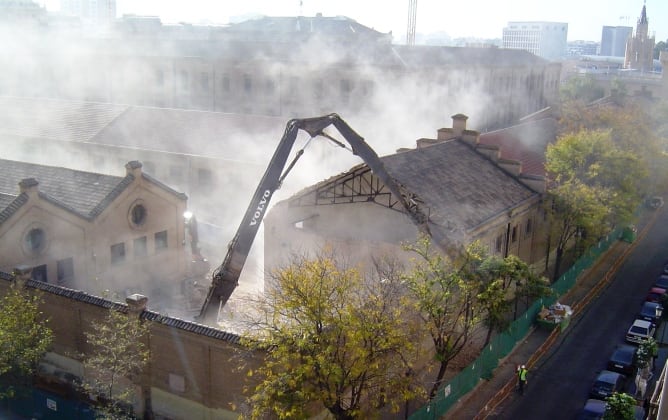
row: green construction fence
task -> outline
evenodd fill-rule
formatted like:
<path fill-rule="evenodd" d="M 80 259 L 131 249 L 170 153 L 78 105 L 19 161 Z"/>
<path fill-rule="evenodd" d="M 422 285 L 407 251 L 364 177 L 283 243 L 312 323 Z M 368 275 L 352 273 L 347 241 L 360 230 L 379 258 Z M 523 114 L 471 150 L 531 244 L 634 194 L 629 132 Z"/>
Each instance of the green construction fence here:
<path fill-rule="evenodd" d="M 518 342 L 528 334 L 538 314 L 542 307 L 551 305 L 572 288 L 581 273 L 592 266 L 595 261 L 616 241 L 621 238 L 621 230 L 615 230 L 608 235 L 595 246 L 591 248 L 581 257 L 551 286 L 555 293 L 549 297 L 536 300 L 524 313 L 511 323 L 508 329 L 494 337 L 475 360 L 447 383 L 440 388 L 435 397 L 422 407 L 410 415 L 410 420 L 436 419 L 442 416 L 459 400 L 469 392 L 473 390 L 481 379 L 488 379 L 492 377 L 494 369 L 498 366 L 498 362 L 509 354 Z"/>

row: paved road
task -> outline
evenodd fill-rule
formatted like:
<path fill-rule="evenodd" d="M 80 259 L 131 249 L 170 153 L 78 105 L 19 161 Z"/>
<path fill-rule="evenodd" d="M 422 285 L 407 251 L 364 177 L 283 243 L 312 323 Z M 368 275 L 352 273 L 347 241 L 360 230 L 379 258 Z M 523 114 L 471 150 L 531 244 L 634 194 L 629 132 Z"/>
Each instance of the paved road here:
<path fill-rule="evenodd" d="M 590 388 L 598 372 L 605 368 L 605 364 L 617 345 L 623 343 L 624 336 L 640 307 L 645 295 L 660 271 L 662 264 L 668 257 L 668 211 L 663 210 L 646 236 L 637 242 L 635 248 L 597 299 L 591 302 L 580 316 L 575 319 L 563 334 L 563 341 L 529 373 L 528 386 L 523 396 L 513 395 L 488 418 L 507 419 L 574 419 L 584 405 Z M 661 359 L 665 359 L 666 348 L 661 348 Z"/>

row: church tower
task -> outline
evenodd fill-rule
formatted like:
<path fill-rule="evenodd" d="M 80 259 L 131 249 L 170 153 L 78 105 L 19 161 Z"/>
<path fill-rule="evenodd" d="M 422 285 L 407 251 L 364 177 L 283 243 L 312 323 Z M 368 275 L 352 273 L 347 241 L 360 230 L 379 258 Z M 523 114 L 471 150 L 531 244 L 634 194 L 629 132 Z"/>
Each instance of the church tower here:
<path fill-rule="evenodd" d="M 646 11 L 646 6 L 644 3 L 637 25 L 635 33 L 627 40 L 625 58 L 624 68 L 636 70 L 643 72 L 648 72 L 653 70 L 653 52 L 656 38 L 648 36 L 648 21 Z"/>

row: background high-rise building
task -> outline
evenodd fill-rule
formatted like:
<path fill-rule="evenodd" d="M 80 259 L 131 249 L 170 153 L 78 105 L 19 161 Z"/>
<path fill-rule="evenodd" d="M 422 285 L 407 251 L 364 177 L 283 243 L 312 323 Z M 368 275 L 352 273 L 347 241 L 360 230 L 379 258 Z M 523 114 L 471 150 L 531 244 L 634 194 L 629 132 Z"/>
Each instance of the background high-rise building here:
<path fill-rule="evenodd" d="M 626 42 L 632 34 L 633 28 L 626 26 L 603 26 L 602 30 L 600 54 L 602 56 L 607 56 L 624 57 L 626 49 Z"/>
<path fill-rule="evenodd" d="M 506 28 L 503 29 L 502 44 L 503 48 L 525 50 L 543 58 L 550 60 L 558 59 L 566 55 L 567 51 L 567 40 L 568 24 L 555 22 L 509 22 Z"/>
<path fill-rule="evenodd" d="M 61 13 L 68 15 L 80 17 L 83 23 L 98 25 L 101 24 L 107 24 L 113 22 L 116 17 L 116 0 L 61 0 Z"/>

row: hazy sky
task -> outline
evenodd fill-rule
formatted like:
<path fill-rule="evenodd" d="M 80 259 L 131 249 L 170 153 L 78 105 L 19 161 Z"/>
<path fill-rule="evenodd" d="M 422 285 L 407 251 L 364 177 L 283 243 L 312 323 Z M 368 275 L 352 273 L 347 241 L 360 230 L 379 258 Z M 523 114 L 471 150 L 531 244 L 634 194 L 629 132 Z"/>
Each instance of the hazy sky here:
<path fill-rule="evenodd" d="M 643 0 L 472 0 L 456 1 L 434 0 L 418 0 L 417 5 L 417 33 L 443 31 L 454 37 L 500 38 L 508 21 L 544 21 L 565 22 L 569 24 L 568 40 L 585 40 L 600 41 L 602 25 L 635 27 L 643 5 Z M 408 0 L 239 0 L 232 1 L 198 0 L 179 1 L 160 0 L 117 0 L 117 11 L 119 16 L 126 13 L 160 16 L 164 22 L 186 22 L 197 23 L 203 21 L 227 23 L 231 17 L 256 13 L 272 16 L 292 16 L 299 15 L 312 16 L 319 12 L 326 16 L 344 15 L 381 32 L 393 31 L 395 35 L 406 33 Z M 655 33 L 657 42 L 668 39 L 668 0 L 646 0 L 650 31 Z M 59 0 L 42 0 L 49 10 L 59 10 Z"/>

